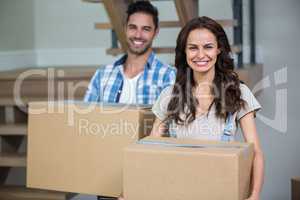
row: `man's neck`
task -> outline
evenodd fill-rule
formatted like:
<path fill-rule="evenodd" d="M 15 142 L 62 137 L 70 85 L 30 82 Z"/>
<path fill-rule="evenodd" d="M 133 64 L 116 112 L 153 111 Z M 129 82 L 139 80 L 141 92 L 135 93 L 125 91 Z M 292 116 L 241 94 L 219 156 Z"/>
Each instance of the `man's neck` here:
<path fill-rule="evenodd" d="M 142 55 L 138 55 L 128 52 L 128 55 L 125 63 L 124 64 L 124 73 L 126 77 L 131 78 L 135 77 L 137 75 L 144 70 L 144 68 L 150 55 L 152 51 L 151 47 L 150 49 Z"/>

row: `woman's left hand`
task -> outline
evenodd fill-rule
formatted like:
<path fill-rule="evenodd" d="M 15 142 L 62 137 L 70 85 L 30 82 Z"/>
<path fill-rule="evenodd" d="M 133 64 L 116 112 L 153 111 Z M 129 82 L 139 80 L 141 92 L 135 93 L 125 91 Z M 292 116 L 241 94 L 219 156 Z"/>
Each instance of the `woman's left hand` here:
<path fill-rule="evenodd" d="M 118 199 L 119 200 L 125 200 L 123 196 L 119 196 Z"/>
<path fill-rule="evenodd" d="M 260 200 L 259 195 L 251 195 L 250 197 L 245 200 Z"/>

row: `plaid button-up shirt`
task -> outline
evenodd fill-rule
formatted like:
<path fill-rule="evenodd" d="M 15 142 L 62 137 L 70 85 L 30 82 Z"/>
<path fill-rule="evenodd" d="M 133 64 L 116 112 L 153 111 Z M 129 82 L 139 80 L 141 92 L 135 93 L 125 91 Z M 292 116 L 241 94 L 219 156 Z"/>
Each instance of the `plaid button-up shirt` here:
<path fill-rule="evenodd" d="M 158 60 L 154 53 L 152 52 L 148 59 L 143 72 L 139 78 L 137 83 L 136 90 L 136 100 L 137 104 L 153 104 L 156 100 L 163 89 L 168 86 L 174 84 L 176 75 L 176 70 L 174 67 L 165 64 Z M 127 55 L 125 55 L 118 60 L 112 65 L 107 65 L 98 69 L 92 78 L 87 91 L 84 98 L 84 102 L 102 102 L 115 103 L 119 102 L 120 93 L 122 92 L 123 80 L 123 65 L 126 61 Z"/>

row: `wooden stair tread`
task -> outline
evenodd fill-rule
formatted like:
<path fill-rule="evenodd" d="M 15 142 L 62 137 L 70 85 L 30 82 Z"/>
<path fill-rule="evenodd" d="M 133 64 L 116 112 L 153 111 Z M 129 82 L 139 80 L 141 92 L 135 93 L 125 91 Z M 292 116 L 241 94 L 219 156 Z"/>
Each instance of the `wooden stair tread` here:
<path fill-rule="evenodd" d="M 42 190 L 26 188 L 25 186 L 1 186 L 0 189 L 0 199 L 11 200 L 66 200 L 68 195 L 67 193 L 61 192 Z"/>
<path fill-rule="evenodd" d="M 47 73 L 47 70 L 53 69 L 56 74 L 59 71 L 63 72 L 63 76 L 62 77 L 55 75 L 55 79 L 72 79 L 70 80 L 77 79 L 83 79 L 88 78 L 89 80 L 99 66 L 83 66 L 56 66 L 52 66 L 40 68 L 29 68 L 12 70 L 2 71 L 0 73 L 0 81 L 4 81 L 11 80 L 15 81 L 22 73 L 27 72 L 28 74 L 29 70 L 40 70 L 44 72 L 42 73 Z M 31 75 L 25 78 L 25 82 L 27 80 L 48 80 L 48 76 L 42 76 L 38 74 L 36 72 Z"/>
<path fill-rule="evenodd" d="M 25 124 L 0 124 L 0 135 L 2 135 L 3 137 L 3 135 L 7 136 L 12 135 L 26 135 L 27 133 L 27 125 Z"/>
<path fill-rule="evenodd" d="M 0 167 L 26 167 L 26 154 L 24 153 L 0 153 Z"/>
<path fill-rule="evenodd" d="M 0 100 L 0 106 L 21 106 L 23 107 L 27 105 L 29 103 L 27 102 L 36 101 L 45 101 L 49 100 L 47 98 L 33 97 L 22 98 L 22 103 L 23 103 L 25 104 L 21 104 L 21 105 L 16 102 L 13 97 L 1 97 Z"/>
<path fill-rule="evenodd" d="M 180 21 L 161 21 L 159 24 L 160 27 L 163 28 L 170 28 L 181 27 Z M 223 19 L 219 20 L 216 20 L 218 23 L 224 27 L 233 27 L 238 25 L 237 20 L 231 19 Z M 113 29 L 112 25 L 109 23 L 95 23 L 95 29 Z"/>
<path fill-rule="evenodd" d="M 157 53 L 175 53 L 175 47 L 153 47 L 153 51 Z M 119 48 L 109 48 L 111 49 L 107 49 L 106 53 L 112 55 L 116 55 L 124 53 L 123 49 Z M 241 45 L 232 45 L 231 48 L 233 53 L 236 53 L 241 52 Z"/>
<path fill-rule="evenodd" d="M 292 180 L 300 182 L 300 176 L 298 177 L 292 177 Z"/>
<path fill-rule="evenodd" d="M 242 68 L 239 68 L 235 69 L 235 70 L 239 76 L 240 80 L 244 81 L 250 89 L 254 89 L 253 88 L 257 83 L 263 79 L 263 65 L 261 64 L 244 64 Z"/>
<path fill-rule="evenodd" d="M 48 98 L 46 97 L 22 97 L 22 103 L 21 105 L 16 102 L 15 101 L 12 96 L 10 99 L 9 97 L 5 97 L 5 98 L 0 97 L 0 106 L 20 106 L 22 107 L 27 106 L 29 102 L 46 101 L 48 101 Z M 79 97 L 75 96 L 75 99 L 73 99 L 72 100 L 80 100 L 78 101 L 83 100 L 83 97 Z M 58 99 L 54 99 L 55 102 Z M 67 100 L 67 99 L 65 99 L 63 100 Z M 72 99 L 70 99 L 68 99 L 69 100 L 71 100 Z"/>
<path fill-rule="evenodd" d="M 92 3 L 103 3 L 103 0 L 82 0 L 83 2 Z M 172 1 L 170 0 L 150 0 L 153 1 Z"/>

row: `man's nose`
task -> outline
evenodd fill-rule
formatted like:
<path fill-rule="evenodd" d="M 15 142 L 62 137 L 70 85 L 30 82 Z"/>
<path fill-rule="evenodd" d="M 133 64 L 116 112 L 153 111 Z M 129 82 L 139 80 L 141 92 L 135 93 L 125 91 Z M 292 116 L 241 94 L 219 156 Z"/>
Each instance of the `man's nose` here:
<path fill-rule="evenodd" d="M 140 38 L 142 34 L 141 35 L 141 30 L 136 30 L 135 35 L 136 38 Z"/>

